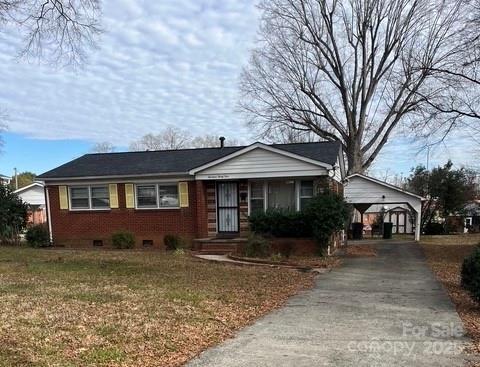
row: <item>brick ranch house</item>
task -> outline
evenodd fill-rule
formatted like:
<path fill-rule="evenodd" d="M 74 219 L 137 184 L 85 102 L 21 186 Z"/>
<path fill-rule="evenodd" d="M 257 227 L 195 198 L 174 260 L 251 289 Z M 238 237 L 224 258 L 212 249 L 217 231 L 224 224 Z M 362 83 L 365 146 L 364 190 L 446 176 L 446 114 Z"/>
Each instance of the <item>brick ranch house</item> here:
<path fill-rule="evenodd" d="M 87 154 L 41 175 L 37 178 L 45 183 L 48 222 L 52 242 L 55 246 L 78 247 L 111 246 L 111 235 L 118 231 L 129 231 L 135 234 L 137 247 L 150 246 L 162 248 L 164 236 L 170 234 L 180 235 L 187 240 L 221 238 L 242 238 L 248 235 L 248 217 L 251 212 L 273 208 L 299 210 L 318 192 L 327 188 L 343 194 L 342 180 L 345 174 L 343 155 L 340 144 L 336 142 L 284 144 L 269 145 L 257 143 L 247 146 L 190 149 L 115 153 Z"/>

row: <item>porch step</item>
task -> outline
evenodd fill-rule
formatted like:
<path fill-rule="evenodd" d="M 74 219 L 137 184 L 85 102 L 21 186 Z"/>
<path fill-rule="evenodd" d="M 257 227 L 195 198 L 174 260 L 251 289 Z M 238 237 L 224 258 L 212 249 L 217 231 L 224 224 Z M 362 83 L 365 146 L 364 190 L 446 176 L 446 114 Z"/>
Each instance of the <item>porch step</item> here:
<path fill-rule="evenodd" d="M 208 238 L 204 239 L 194 239 L 194 250 L 199 252 L 203 254 L 217 254 L 222 255 L 232 253 L 236 253 L 240 246 L 242 246 L 246 241 L 246 239 L 242 238 L 225 239 L 221 238 Z"/>

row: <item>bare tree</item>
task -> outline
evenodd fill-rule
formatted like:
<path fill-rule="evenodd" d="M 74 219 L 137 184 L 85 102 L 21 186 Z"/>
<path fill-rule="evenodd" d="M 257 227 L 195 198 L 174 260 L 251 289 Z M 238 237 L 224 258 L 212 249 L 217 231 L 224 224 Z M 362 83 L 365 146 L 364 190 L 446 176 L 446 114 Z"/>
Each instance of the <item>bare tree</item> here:
<path fill-rule="evenodd" d="M 189 142 L 191 138 L 190 134 L 186 131 L 169 126 L 160 133 L 156 135 L 152 134 L 148 134 L 142 137 L 140 140 L 132 142 L 129 147 L 131 151 L 156 150 L 181 149 L 187 147 Z"/>
<path fill-rule="evenodd" d="M 100 5 L 99 0 L 0 0 L 0 20 L 3 24 L 16 26 L 24 38 L 24 46 L 19 55 L 26 58 L 34 58 L 47 61 L 54 64 L 63 66 L 67 65 L 76 67 L 83 63 L 86 57 L 86 49 L 95 46 L 96 38 L 101 32 L 99 20 L 100 16 Z"/>
<path fill-rule="evenodd" d="M 219 140 L 220 136 L 210 135 L 206 135 L 202 136 L 197 136 L 192 139 L 188 145 L 190 147 L 195 148 L 199 148 L 218 147 L 220 143 Z M 238 140 L 234 139 L 226 138 L 225 141 L 225 146 L 236 146 L 240 144 Z"/>
<path fill-rule="evenodd" d="M 451 71 L 453 65 L 470 53 L 469 48 L 479 45 L 479 28 L 469 29 L 474 18 L 474 2 L 470 0 L 343 0 L 264 0 L 260 6 L 263 12 L 259 34 L 259 45 L 253 52 L 250 64 L 243 72 L 241 87 L 242 96 L 240 106 L 247 115 L 249 123 L 266 136 L 282 128 L 312 132 L 322 139 L 341 142 L 348 158 L 349 173 L 366 171 L 401 123 L 411 128 L 417 128 L 427 121 L 449 119 L 443 113 L 429 114 L 427 110 L 449 95 L 468 90 L 469 84 L 465 79 L 451 77 L 445 70 Z M 470 45 L 465 42 L 467 33 Z M 449 82 L 439 81 L 440 77 Z"/>
<path fill-rule="evenodd" d="M 96 37 L 102 32 L 99 25 L 100 11 L 99 0 L 0 0 L 0 31 L 5 27 L 12 26 L 16 27 L 24 38 L 24 45 L 19 53 L 20 57 L 28 59 L 34 58 L 38 60 L 46 61 L 57 66 L 68 66 L 77 67 L 85 61 L 87 48 L 95 46 Z M 0 148 L 3 144 L 0 134 Z M 0 114 L 0 123 L 3 119 Z"/>
<path fill-rule="evenodd" d="M 475 136 L 480 130 L 480 41 L 480 0 L 473 0 L 469 9 L 464 11 L 470 11 L 472 16 L 467 19 L 465 28 L 461 31 L 463 43 L 466 48 L 446 65 L 430 67 L 430 71 L 435 77 L 438 84 L 442 86 L 445 92 L 432 100 L 427 100 L 425 112 L 427 117 L 421 126 L 424 135 L 428 136 L 431 145 L 442 142 L 447 135 L 456 128 L 461 128 L 471 132 Z M 468 87 L 458 87 L 459 85 Z M 431 125 L 433 120 L 433 130 Z"/>
<path fill-rule="evenodd" d="M 220 145 L 219 137 L 212 135 L 197 136 L 193 137 L 185 130 L 175 128 L 170 126 L 165 129 L 160 133 L 156 135 L 154 134 L 147 134 L 138 140 L 131 143 L 129 147 L 130 151 L 160 150 L 191 148 L 198 148 L 219 147 Z M 238 139 L 225 139 L 225 146 L 232 146 L 239 145 Z"/>
<path fill-rule="evenodd" d="M 295 129 L 286 126 L 284 127 L 280 126 L 274 130 L 269 131 L 268 133 L 263 136 L 264 139 L 271 143 L 287 144 L 290 143 L 297 143 L 316 142 L 322 139 L 317 135 L 311 131 L 306 131 Z"/>
<path fill-rule="evenodd" d="M 114 145 L 112 143 L 105 141 L 106 142 L 101 142 L 95 143 L 91 150 L 92 153 L 110 153 L 115 151 L 116 149 Z"/>

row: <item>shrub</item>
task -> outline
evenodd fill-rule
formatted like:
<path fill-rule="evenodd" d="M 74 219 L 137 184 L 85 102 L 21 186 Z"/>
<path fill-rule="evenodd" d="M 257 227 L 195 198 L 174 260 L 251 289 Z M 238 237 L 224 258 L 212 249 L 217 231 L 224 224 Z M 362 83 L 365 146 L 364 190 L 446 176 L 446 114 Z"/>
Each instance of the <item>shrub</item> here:
<path fill-rule="evenodd" d="M 425 235 L 441 235 L 445 234 L 445 231 L 444 226 L 440 223 L 430 222 L 425 225 L 424 232 Z"/>
<path fill-rule="evenodd" d="M 164 244 L 166 248 L 166 250 L 171 251 L 185 248 L 186 246 L 185 240 L 180 236 L 176 235 L 168 234 L 164 236 Z"/>
<path fill-rule="evenodd" d="M 133 233 L 126 231 L 121 231 L 114 233 L 112 236 L 112 246 L 118 249 L 130 249 L 134 247 L 135 245 L 135 237 Z"/>
<path fill-rule="evenodd" d="M 253 232 L 265 235 L 270 235 L 276 237 L 291 237 L 296 238 L 307 237 L 311 237 L 312 231 L 311 227 L 305 217 L 304 213 L 280 210 L 275 210 L 271 209 L 264 212 L 254 213 L 249 218 L 250 228 Z"/>
<path fill-rule="evenodd" d="M 48 229 L 45 224 L 37 224 L 39 225 L 30 226 L 27 230 L 25 237 L 29 245 L 33 247 L 45 247 L 50 246 L 50 242 Z"/>
<path fill-rule="evenodd" d="M 311 224 L 313 236 L 318 245 L 319 254 L 323 254 L 329 243 L 331 237 L 334 233 L 343 229 L 348 218 L 349 214 L 349 208 L 343 197 L 333 192 L 328 191 L 318 195 L 313 198 L 308 206 L 305 210 L 306 221 Z"/>
<path fill-rule="evenodd" d="M 461 273 L 461 284 L 463 288 L 470 292 L 472 296 L 476 301 L 480 301 L 480 246 L 477 246 L 474 251 L 471 255 L 464 259 L 462 266 Z"/>
<path fill-rule="evenodd" d="M 18 241 L 19 235 L 26 227 L 28 216 L 28 205 L 21 200 L 8 186 L 0 184 L 0 243 L 13 243 Z"/>
<path fill-rule="evenodd" d="M 175 249 L 173 254 L 176 256 L 180 257 L 185 255 L 185 250 L 182 248 L 179 248 Z"/>
<path fill-rule="evenodd" d="M 271 261 L 274 262 L 281 262 L 283 261 L 283 257 L 281 253 L 275 253 L 277 254 L 272 254 L 270 258 Z"/>
<path fill-rule="evenodd" d="M 319 252 L 322 253 L 328 245 L 331 236 L 337 231 L 342 230 L 349 215 L 349 209 L 348 205 L 340 195 L 327 191 L 316 196 L 311 200 L 307 208 L 301 212 L 293 212 L 277 210 L 269 210 L 264 213 L 261 212 L 252 214 L 249 218 L 250 224 L 250 229 L 255 233 L 263 235 L 270 235 L 276 237 L 291 237 L 296 238 L 309 237 L 313 237 L 319 245 Z"/>
<path fill-rule="evenodd" d="M 246 243 L 244 252 L 246 257 L 254 257 L 265 258 L 269 256 L 271 251 L 270 243 L 266 239 L 261 236 L 257 234 L 250 234 L 247 243 Z"/>

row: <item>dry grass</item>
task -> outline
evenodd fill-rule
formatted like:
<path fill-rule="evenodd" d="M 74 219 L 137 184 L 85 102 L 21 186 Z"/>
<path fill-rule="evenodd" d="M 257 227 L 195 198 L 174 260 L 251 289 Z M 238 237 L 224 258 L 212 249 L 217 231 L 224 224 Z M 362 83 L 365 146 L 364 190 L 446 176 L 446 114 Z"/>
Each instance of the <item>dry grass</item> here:
<path fill-rule="evenodd" d="M 346 246 L 345 255 L 351 257 L 373 257 L 377 256 L 377 252 L 374 246 L 366 244 L 362 244 L 358 245 L 348 245 Z"/>
<path fill-rule="evenodd" d="M 252 267 L 240 267 L 203 262 L 185 255 L 166 254 L 161 252 L 38 250 L 19 248 L 0 248 L 0 366 L 178 366 L 208 347 L 217 343 L 232 335 L 233 331 L 244 326 L 263 314 L 279 306 L 290 296 L 312 284 L 312 275 L 287 270 Z"/>
<path fill-rule="evenodd" d="M 289 258 L 289 261 L 293 263 L 298 265 L 303 266 L 314 268 L 325 268 L 329 269 L 333 268 L 338 267 L 342 264 L 341 258 L 337 256 L 300 256 L 294 255 Z"/>
<path fill-rule="evenodd" d="M 463 322 L 466 330 L 473 341 L 471 351 L 476 354 L 480 354 L 480 307 L 460 285 L 460 273 L 463 260 L 467 256 L 473 251 L 475 245 L 480 242 L 480 235 L 453 235 L 451 236 L 423 236 L 421 243 L 426 255 L 428 262 L 438 279 L 443 283 L 456 307 L 457 311 Z"/>
<path fill-rule="evenodd" d="M 429 236 L 425 235 L 421 237 L 421 244 L 424 245 L 432 244 L 433 245 L 475 245 L 480 243 L 480 234 L 461 234 L 457 235 L 439 235 Z"/>

